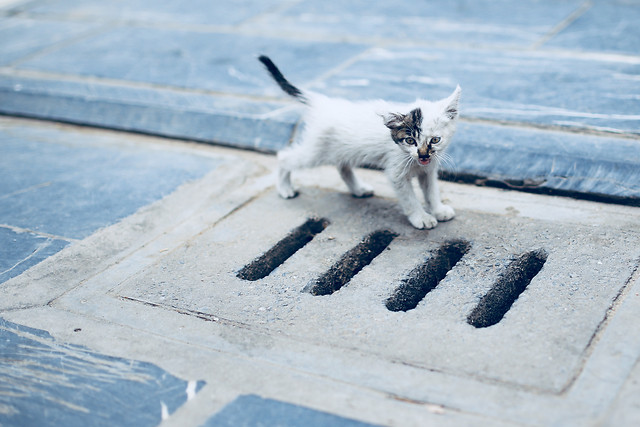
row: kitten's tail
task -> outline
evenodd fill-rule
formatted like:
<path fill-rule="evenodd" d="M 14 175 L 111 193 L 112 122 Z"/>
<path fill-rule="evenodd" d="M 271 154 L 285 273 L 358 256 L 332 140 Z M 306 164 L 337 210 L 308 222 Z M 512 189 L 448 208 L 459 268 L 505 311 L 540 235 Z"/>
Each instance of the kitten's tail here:
<path fill-rule="evenodd" d="M 276 82 L 277 82 L 281 89 L 289 95 L 297 99 L 304 104 L 308 103 L 308 99 L 303 93 L 302 91 L 293 85 L 287 80 L 276 66 L 269 57 L 262 55 L 258 58 L 266 68 Z"/>

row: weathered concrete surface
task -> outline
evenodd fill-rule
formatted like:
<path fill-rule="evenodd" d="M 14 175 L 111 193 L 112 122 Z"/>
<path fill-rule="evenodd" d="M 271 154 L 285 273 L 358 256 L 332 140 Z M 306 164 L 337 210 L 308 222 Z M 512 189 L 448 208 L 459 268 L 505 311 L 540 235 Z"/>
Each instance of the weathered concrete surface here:
<path fill-rule="evenodd" d="M 557 393 L 569 386 L 581 368 L 585 352 L 613 300 L 626 285 L 640 257 L 637 246 L 639 235 L 635 232 L 520 219 L 462 211 L 454 222 L 442 224 L 428 234 L 411 228 L 394 204 L 384 200 L 355 202 L 348 196 L 336 192 L 326 193 L 311 191 L 285 207 L 275 193 L 268 193 L 220 223 L 123 282 L 113 292 L 120 296 L 169 308 L 204 314 L 329 347 L 352 348 L 392 361 L 436 371 L 471 375 Z M 543 270 L 497 326 L 483 330 L 472 328 L 465 319 L 513 258 L 536 248 L 550 253 Z M 438 287 L 425 298 L 416 309 L 403 313 L 390 312 L 383 304 L 410 270 L 422 263 L 445 241 L 464 238 L 472 247 Z M 400 234 L 373 263 L 332 296 L 319 297 L 300 291 L 329 269 L 339 257 L 370 233 L 381 228 Z M 332 224 L 267 278 L 252 282 L 235 278 L 235 271 L 259 255 L 309 216 L 328 218 Z M 250 236 L 245 245 L 236 244 Z"/>
<path fill-rule="evenodd" d="M 206 385 L 167 419 L 165 425 L 212 425 L 252 395 L 261 396 L 256 407 L 293 413 L 335 415 L 345 426 L 355 421 L 386 425 L 597 425 L 634 425 L 639 416 L 637 401 L 637 366 L 640 355 L 640 309 L 639 250 L 640 211 L 635 208 L 447 183 L 443 183 L 443 195 L 458 213 L 457 218 L 430 231 L 413 230 L 400 212 L 382 173 L 360 169 L 358 173 L 375 187 L 376 198 L 351 199 L 334 169 L 322 168 L 294 175 L 301 197 L 287 201 L 278 198 L 273 187 L 274 157 L 205 146 L 181 145 L 136 136 L 137 147 L 165 148 L 216 160 L 216 167 L 199 180 L 186 183 L 168 196 L 62 250 L 0 286 L 0 317 L 13 323 L 47 331 L 57 341 L 81 346 L 97 354 L 148 363 L 183 381 L 205 381 Z M 541 248 L 549 255 L 543 267 L 497 325 L 478 329 L 466 323 L 468 314 L 515 256 Z M 442 243 L 454 239 L 469 241 L 470 249 L 440 283 L 412 311 L 390 312 L 384 303 L 401 281 Z M 315 296 L 302 290 L 370 232 L 381 228 L 398 234 L 386 249 L 333 295 Z M 235 277 L 238 271 L 311 216 L 326 217 L 331 223 L 266 278 L 250 282 Z"/>

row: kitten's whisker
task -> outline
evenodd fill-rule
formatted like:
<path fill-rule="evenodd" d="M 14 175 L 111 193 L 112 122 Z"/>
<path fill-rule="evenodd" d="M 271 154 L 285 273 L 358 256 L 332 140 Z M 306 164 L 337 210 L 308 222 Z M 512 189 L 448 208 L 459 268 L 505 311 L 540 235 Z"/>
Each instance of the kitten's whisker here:
<path fill-rule="evenodd" d="M 406 170 L 408 162 L 409 157 L 404 157 L 402 160 L 402 174 L 404 174 Z"/>
<path fill-rule="evenodd" d="M 405 174 L 409 168 L 410 168 L 413 161 L 414 161 L 412 157 L 411 156 L 407 156 L 405 161 L 403 167 L 402 173 Z"/>
<path fill-rule="evenodd" d="M 451 173 L 456 174 L 457 172 L 457 167 L 452 157 L 447 153 L 441 153 L 439 156 L 439 160 L 443 166 L 447 166 L 447 167 Z"/>

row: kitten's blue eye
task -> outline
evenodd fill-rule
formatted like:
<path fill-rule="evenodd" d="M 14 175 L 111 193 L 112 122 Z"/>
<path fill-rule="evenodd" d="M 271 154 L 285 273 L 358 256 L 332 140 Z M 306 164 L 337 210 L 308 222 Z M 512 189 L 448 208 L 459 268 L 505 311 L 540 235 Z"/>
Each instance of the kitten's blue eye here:
<path fill-rule="evenodd" d="M 436 144 L 440 142 L 441 138 L 439 137 L 434 137 L 431 139 L 431 143 Z"/>
<path fill-rule="evenodd" d="M 404 142 L 410 145 L 416 145 L 416 142 L 414 138 L 410 137 L 406 138 L 405 138 Z"/>

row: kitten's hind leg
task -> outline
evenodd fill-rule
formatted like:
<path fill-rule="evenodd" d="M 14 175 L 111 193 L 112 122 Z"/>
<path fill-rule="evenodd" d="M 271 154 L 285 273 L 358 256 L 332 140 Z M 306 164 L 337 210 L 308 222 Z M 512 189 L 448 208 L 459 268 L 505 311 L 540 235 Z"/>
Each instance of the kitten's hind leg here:
<path fill-rule="evenodd" d="M 362 198 L 367 197 L 371 197 L 373 194 L 373 188 L 366 184 L 361 182 L 354 173 L 352 167 L 348 165 L 341 165 L 337 167 L 340 175 L 354 197 Z"/>
<path fill-rule="evenodd" d="M 277 155 L 278 161 L 278 173 L 276 186 L 281 197 L 287 199 L 296 197 L 298 193 L 293 186 L 291 180 L 291 172 L 295 170 L 313 166 L 312 159 L 306 152 L 305 148 L 301 145 L 293 145 L 279 151 Z"/>
<path fill-rule="evenodd" d="M 298 197 L 298 193 L 293 187 L 291 183 L 291 171 L 282 168 L 278 168 L 278 174 L 276 186 L 278 192 L 281 197 L 286 199 Z"/>

